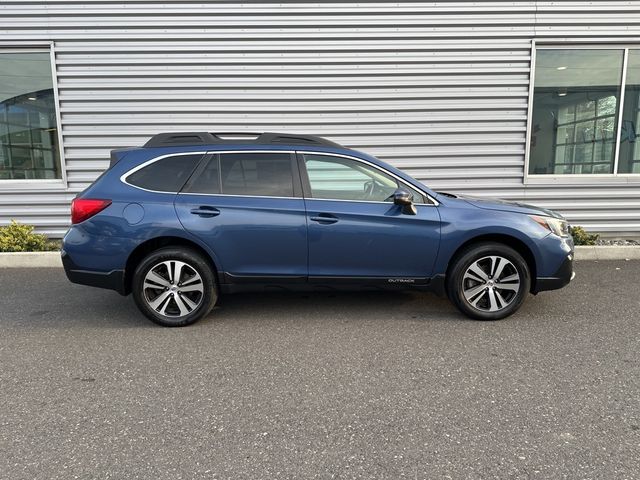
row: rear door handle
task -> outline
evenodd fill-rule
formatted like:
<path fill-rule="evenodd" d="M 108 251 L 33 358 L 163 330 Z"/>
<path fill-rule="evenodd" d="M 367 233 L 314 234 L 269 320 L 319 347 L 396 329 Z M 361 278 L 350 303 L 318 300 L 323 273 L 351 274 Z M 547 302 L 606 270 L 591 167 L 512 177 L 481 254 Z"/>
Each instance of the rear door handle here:
<path fill-rule="evenodd" d="M 326 213 L 321 213 L 317 215 L 310 217 L 310 220 L 323 224 L 332 224 L 338 222 L 338 218 L 330 214 Z"/>
<path fill-rule="evenodd" d="M 190 210 L 190 213 L 196 215 L 207 218 L 212 217 L 218 216 L 220 214 L 220 210 L 214 207 L 206 206 L 201 206 Z"/>

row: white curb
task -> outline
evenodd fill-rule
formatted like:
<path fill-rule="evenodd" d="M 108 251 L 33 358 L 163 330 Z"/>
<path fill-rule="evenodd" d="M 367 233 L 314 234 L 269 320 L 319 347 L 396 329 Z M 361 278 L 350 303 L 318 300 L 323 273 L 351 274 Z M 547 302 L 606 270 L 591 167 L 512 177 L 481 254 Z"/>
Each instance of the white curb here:
<path fill-rule="evenodd" d="M 575 261 L 586 260 L 636 260 L 640 259 L 640 246 L 575 246 Z"/>
<path fill-rule="evenodd" d="M 0 253 L 0 268 L 37 268 L 62 267 L 61 256 L 59 251 L 54 251 L 50 252 L 6 252 Z"/>
<path fill-rule="evenodd" d="M 0 253 L 0 268 L 49 268 L 62 267 L 60 252 L 54 251 L 52 252 L 20 252 Z M 576 246 L 575 261 L 598 260 L 640 260 L 640 246 Z"/>

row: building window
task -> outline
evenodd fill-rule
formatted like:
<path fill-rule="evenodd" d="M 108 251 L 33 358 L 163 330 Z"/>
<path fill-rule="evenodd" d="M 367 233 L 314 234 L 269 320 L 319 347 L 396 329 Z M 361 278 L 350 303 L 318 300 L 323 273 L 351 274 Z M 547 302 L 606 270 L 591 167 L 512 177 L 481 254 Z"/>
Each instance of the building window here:
<path fill-rule="evenodd" d="M 624 49 L 539 49 L 536 54 L 536 60 L 529 160 L 529 174 L 565 175 L 570 174 L 614 174 L 618 110 L 620 106 Z"/>
<path fill-rule="evenodd" d="M 51 65 L 50 51 L 18 50 L 0 50 L 0 180 L 61 179 L 61 166 L 58 139 L 58 131 Z"/>
<path fill-rule="evenodd" d="M 618 173 L 635 174 L 640 174 L 640 125 L 640 50 L 630 49 L 628 53 L 624 103 L 623 113 L 620 132 L 620 144 L 618 168 Z"/>

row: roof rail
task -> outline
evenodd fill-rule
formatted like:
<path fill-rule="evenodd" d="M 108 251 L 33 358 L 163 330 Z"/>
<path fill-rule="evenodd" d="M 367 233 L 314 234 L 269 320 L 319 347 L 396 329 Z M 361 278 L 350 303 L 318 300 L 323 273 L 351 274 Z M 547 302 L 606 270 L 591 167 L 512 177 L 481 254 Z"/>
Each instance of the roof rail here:
<path fill-rule="evenodd" d="M 153 136 L 150 140 L 145 143 L 144 147 L 148 148 L 155 147 L 198 145 L 235 144 L 243 143 L 252 144 L 318 145 L 345 148 L 336 143 L 319 136 L 309 135 L 289 134 L 265 132 L 266 133 L 228 132 L 220 132 L 216 133 L 202 132 L 171 132 L 169 133 L 161 133 Z"/>

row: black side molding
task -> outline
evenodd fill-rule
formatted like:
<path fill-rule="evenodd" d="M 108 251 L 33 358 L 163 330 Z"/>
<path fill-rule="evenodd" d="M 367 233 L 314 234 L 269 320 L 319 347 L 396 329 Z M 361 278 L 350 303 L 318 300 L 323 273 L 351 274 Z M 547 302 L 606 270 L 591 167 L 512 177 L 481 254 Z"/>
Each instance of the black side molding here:
<path fill-rule="evenodd" d="M 325 291 L 412 290 L 429 291 L 441 296 L 445 295 L 445 284 L 444 275 L 437 275 L 431 278 L 419 277 L 311 277 L 289 275 L 271 276 L 240 276 L 218 271 L 218 278 L 222 280 L 220 287 L 221 291 L 225 293 L 269 291 L 293 291 L 298 292 Z"/>

